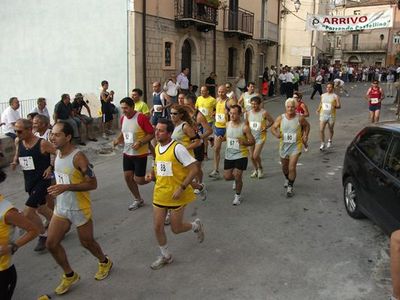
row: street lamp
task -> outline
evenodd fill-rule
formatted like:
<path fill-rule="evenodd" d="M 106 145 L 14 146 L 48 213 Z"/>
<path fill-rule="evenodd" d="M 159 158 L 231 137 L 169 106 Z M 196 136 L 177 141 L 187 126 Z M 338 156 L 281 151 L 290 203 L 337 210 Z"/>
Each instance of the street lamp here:
<path fill-rule="evenodd" d="M 295 11 L 298 12 L 299 10 L 301 5 L 300 0 L 296 0 L 294 3 Z"/>

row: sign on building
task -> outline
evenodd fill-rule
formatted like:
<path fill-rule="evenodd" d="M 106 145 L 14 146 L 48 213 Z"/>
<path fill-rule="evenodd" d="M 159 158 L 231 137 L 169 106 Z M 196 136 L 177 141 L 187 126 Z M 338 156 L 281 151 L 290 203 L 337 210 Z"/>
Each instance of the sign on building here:
<path fill-rule="evenodd" d="M 388 10 L 362 15 L 337 16 L 323 15 L 307 15 L 306 29 L 310 31 L 312 30 L 321 31 L 344 31 L 365 30 L 393 27 L 393 12 L 390 8 Z"/>

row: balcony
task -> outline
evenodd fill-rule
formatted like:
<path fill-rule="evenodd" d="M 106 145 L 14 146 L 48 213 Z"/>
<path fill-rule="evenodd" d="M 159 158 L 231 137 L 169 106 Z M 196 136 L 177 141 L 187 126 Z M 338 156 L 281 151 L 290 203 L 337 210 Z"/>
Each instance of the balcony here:
<path fill-rule="evenodd" d="M 218 23 L 218 7 L 212 4 L 216 1 L 198 0 L 175 0 L 175 21 L 177 26 L 182 28 L 186 28 L 193 25 L 200 31 L 205 32 L 215 29 L 215 28 Z"/>
<path fill-rule="evenodd" d="M 348 43 L 344 44 L 342 48 L 342 51 L 346 53 L 386 53 L 386 52 L 388 48 L 387 43 L 381 42 L 366 42 L 364 43 L 357 43 L 359 44 Z"/>
<path fill-rule="evenodd" d="M 274 23 L 267 21 L 257 21 L 258 25 L 260 29 L 260 41 L 266 43 L 270 46 L 277 45 L 278 43 L 278 25 Z"/>
<path fill-rule="evenodd" d="M 241 39 L 247 39 L 253 37 L 254 27 L 254 13 L 240 8 L 236 11 L 231 10 L 227 7 L 224 11 L 224 30 L 225 34 L 229 37 L 237 36 Z"/>

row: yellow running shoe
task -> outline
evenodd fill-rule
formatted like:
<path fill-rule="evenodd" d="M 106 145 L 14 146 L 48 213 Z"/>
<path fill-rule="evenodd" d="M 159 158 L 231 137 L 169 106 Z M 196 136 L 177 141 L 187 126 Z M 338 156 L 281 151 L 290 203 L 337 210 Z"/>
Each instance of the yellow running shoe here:
<path fill-rule="evenodd" d="M 96 274 L 95 275 L 95 279 L 98 280 L 102 280 L 108 277 L 110 271 L 113 265 L 113 264 L 110 258 L 106 256 L 106 257 L 108 261 L 107 263 L 98 263 L 98 270 Z"/>
<path fill-rule="evenodd" d="M 66 277 L 65 273 L 64 275 L 63 273 L 62 279 L 60 284 L 56 287 L 55 292 L 57 295 L 61 295 L 66 293 L 71 287 L 74 284 L 80 280 L 80 277 L 75 271 L 74 274 L 72 277 Z"/>

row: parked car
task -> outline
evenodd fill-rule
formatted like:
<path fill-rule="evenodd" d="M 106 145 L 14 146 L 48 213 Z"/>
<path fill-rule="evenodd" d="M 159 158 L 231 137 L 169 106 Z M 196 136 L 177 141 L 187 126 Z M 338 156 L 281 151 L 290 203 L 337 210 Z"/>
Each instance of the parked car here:
<path fill-rule="evenodd" d="M 400 229 L 400 122 L 384 122 L 377 125 L 368 126 L 359 132 L 355 138 L 348 147 L 345 156 L 342 177 L 342 181 L 344 189 L 344 203 L 348 214 L 352 217 L 358 219 L 366 216 L 383 229 L 387 234 L 391 234 L 395 230 Z"/>

